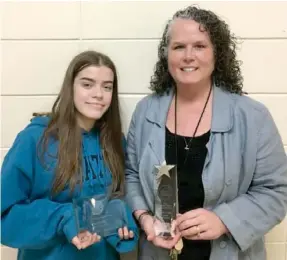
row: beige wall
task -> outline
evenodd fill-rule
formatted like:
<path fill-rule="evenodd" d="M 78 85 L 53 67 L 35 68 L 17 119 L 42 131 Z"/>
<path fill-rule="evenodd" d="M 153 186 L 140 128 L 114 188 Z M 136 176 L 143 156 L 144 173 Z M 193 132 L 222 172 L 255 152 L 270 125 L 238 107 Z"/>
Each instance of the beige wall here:
<path fill-rule="evenodd" d="M 1 95 L 1 161 L 11 145 L 15 136 L 28 122 L 33 111 L 44 111 L 49 109 L 59 89 L 64 72 L 71 58 L 80 51 L 88 49 L 93 49 L 106 52 L 115 62 L 118 67 L 120 80 L 120 94 L 125 130 L 127 129 L 131 114 L 138 100 L 148 93 L 149 80 L 156 58 L 158 40 L 163 29 L 163 25 L 167 18 L 177 9 L 186 6 L 189 2 L 172 1 L 166 2 L 110 2 L 106 1 L 82 2 L 20 2 L 0 2 L 0 30 L 1 35 L 0 70 L 2 90 Z M 245 79 L 245 89 L 250 95 L 267 105 L 274 117 L 283 139 L 285 147 L 287 147 L 287 83 L 286 79 L 287 65 L 287 2 L 202 2 L 200 6 L 209 8 L 219 14 L 228 21 L 232 29 L 243 41 L 238 53 L 243 62 L 243 71 Z M 287 219 L 273 230 L 266 236 L 269 260 L 287 260 L 286 250 L 287 242 Z M 16 259 L 15 251 L 3 246 L 2 251 L 2 259 L 7 260 Z"/>

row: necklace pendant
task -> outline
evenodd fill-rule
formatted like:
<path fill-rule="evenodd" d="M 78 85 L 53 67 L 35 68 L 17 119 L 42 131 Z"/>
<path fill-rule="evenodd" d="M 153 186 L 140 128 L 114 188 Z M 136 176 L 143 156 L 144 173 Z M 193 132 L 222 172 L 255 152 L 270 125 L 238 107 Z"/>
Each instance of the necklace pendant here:
<path fill-rule="evenodd" d="M 189 150 L 189 148 L 187 144 L 184 149 L 187 151 Z"/>

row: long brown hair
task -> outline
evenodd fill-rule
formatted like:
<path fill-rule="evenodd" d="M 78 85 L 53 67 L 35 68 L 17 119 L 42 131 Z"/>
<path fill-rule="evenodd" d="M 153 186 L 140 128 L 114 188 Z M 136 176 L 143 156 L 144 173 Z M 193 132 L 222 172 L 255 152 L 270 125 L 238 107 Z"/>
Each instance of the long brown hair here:
<path fill-rule="evenodd" d="M 124 168 L 124 162 L 123 139 L 119 107 L 118 92 L 118 81 L 116 67 L 109 57 L 101 53 L 93 51 L 86 51 L 77 55 L 70 63 L 66 72 L 62 86 L 60 91 L 49 115 L 51 119 L 46 129 L 43 134 L 40 144 L 43 149 L 40 150 L 42 158 L 47 150 L 48 143 L 51 139 L 49 138 L 55 138 L 58 142 L 57 159 L 57 163 L 54 180 L 52 188 L 52 194 L 56 195 L 60 192 L 68 185 L 72 193 L 78 183 L 82 184 L 82 144 L 81 131 L 76 120 L 76 110 L 73 97 L 74 93 L 73 86 L 75 78 L 80 71 L 89 66 L 105 66 L 111 69 L 114 74 L 114 79 L 111 105 L 102 117 L 96 124 L 100 131 L 100 141 L 103 154 L 104 162 L 111 172 L 113 181 L 112 186 L 112 192 L 123 194 Z"/>

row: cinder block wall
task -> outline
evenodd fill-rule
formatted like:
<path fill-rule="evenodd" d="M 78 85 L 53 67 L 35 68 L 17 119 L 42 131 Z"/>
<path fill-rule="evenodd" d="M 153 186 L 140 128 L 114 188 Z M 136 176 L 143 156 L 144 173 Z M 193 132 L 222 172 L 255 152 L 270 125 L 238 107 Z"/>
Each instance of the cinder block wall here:
<path fill-rule="evenodd" d="M 28 122 L 33 111 L 45 111 L 49 109 L 61 84 L 65 70 L 71 58 L 80 51 L 91 49 L 105 52 L 115 61 L 119 72 L 121 105 L 125 131 L 127 130 L 131 115 L 137 102 L 148 93 L 149 80 L 156 60 L 158 40 L 162 32 L 165 21 L 175 11 L 180 8 L 196 2 L 166 1 L 141 1 L 137 2 L 121 1 L 89 1 L 38 2 L 13 1 L 0 3 L 0 31 L 1 39 L 0 43 L 1 106 L 1 162 L 11 145 L 16 135 Z M 203 2 L 198 5 L 212 10 L 227 20 L 232 30 L 243 40 L 238 53 L 243 62 L 243 69 L 245 81 L 245 90 L 249 92 L 251 96 L 267 105 L 275 119 L 283 139 L 287 148 L 287 82 L 286 78 L 287 64 L 287 2 L 239 2 Z M 287 220 L 275 228 L 266 236 L 266 242 L 269 260 L 287 260 L 286 250 L 287 240 Z M 16 260 L 16 250 L 2 246 L 2 260 Z"/>

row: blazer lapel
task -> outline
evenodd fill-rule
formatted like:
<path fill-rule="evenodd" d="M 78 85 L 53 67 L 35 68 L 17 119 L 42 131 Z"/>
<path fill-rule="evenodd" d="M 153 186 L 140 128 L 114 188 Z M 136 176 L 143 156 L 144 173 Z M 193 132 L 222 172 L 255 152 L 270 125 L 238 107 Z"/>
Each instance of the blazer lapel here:
<path fill-rule="evenodd" d="M 153 124 L 149 141 L 149 145 L 155 156 L 159 164 L 162 164 L 165 160 L 165 128 L 167 116 L 170 104 L 172 100 L 173 96 L 173 91 L 170 91 L 169 93 L 162 96 L 158 96 L 154 95 L 154 99 L 149 108 L 146 116 L 146 120 L 151 124 Z"/>

